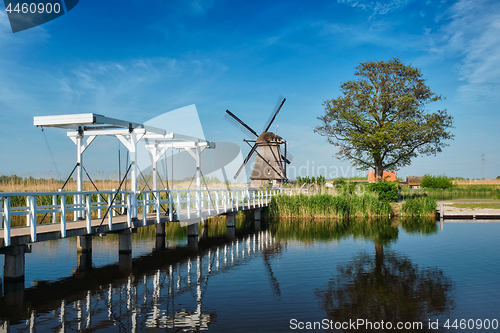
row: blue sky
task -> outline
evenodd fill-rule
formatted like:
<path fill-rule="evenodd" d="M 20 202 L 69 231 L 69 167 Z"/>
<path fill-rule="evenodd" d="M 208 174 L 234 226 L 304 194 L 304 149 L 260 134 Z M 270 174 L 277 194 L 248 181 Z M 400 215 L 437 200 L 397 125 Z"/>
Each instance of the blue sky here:
<path fill-rule="evenodd" d="M 318 165 L 326 177 L 351 176 L 354 172 L 349 163 L 335 158 L 336 149 L 311 130 L 319 123 L 316 117 L 324 113 L 323 101 L 337 97 L 341 83 L 354 78 L 354 68 L 360 62 L 398 57 L 405 63 L 420 68 L 431 90 L 446 97 L 445 101 L 429 104 L 428 110 L 446 109 L 455 119 L 455 140 L 437 156 L 415 158 L 411 166 L 399 170 L 398 175 L 402 177 L 427 173 L 476 178 L 482 177 L 482 153 L 487 179 L 500 175 L 498 91 L 500 84 L 500 2 L 475 0 L 445 1 L 414 1 L 406 0 L 254 1 L 198 0 L 186 1 L 134 0 L 112 1 L 82 0 L 72 11 L 44 25 L 13 34 L 4 7 L 0 4 L 0 174 L 46 176 L 58 169 L 63 179 L 75 164 L 75 148 L 62 129 L 45 129 L 45 136 L 33 124 L 33 116 L 92 112 L 130 121 L 144 122 L 167 111 L 196 103 L 207 140 L 242 143 L 243 134 L 222 119 L 226 108 L 231 110 L 259 132 L 267 119 L 279 95 L 283 95 L 287 100 L 277 119 L 279 123 L 278 134 L 288 140 L 296 174 L 316 175 Z M 97 139 L 84 155 L 86 168 L 96 174 L 108 174 L 117 170 L 117 139 Z M 45 137 L 53 154 L 52 160 Z"/>

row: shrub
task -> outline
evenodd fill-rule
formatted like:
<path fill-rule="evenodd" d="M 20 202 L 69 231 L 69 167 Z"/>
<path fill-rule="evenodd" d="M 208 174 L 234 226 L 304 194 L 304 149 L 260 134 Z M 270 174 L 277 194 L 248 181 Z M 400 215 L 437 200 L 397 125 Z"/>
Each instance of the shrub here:
<path fill-rule="evenodd" d="M 380 200 L 388 202 L 393 202 L 397 201 L 398 197 L 398 184 L 395 182 L 391 182 L 384 180 L 383 180 L 376 183 L 373 183 L 369 185 L 369 189 L 374 192 L 379 194 L 378 195 Z"/>
<path fill-rule="evenodd" d="M 452 179 L 443 175 L 439 176 L 425 175 L 421 183 L 421 187 L 428 188 L 438 188 L 442 189 L 451 188 L 452 186 Z"/>

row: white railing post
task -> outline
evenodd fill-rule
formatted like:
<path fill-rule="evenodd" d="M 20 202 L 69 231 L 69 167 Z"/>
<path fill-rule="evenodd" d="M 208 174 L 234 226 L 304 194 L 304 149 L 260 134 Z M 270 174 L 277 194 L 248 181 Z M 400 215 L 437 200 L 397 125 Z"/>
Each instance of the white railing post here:
<path fill-rule="evenodd" d="M 91 232 L 91 196 L 92 195 L 88 194 L 86 196 L 86 225 L 87 233 L 90 234 Z"/>
<path fill-rule="evenodd" d="M 181 191 L 177 191 L 177 197 L 176 195 L 177 201 L 177 219 L 180 220 L 180 213 L 182 206 L 181 208 L 180 192 Z"/>
<path fill-rule="evenodd" d="M 28 210 L 28 219 L 30 223 L 31 242 L 36 242 L 37 238 L 36 229 L 36 196 L 34 195 L 32 196 L 27 196 Z"/>
<path fill-rule="evenodd" d="M 215 194 L 216 198 L 216 207 L 215 207 L 217 215 L 221 214 L 220 213 L 219 198 L 219 191 L 217 190 Z"/>
<path fill-rule="evenodd" d="M 201 193 L 199 189 L 197 190 L 196 191 L 196 200 L 197 216 L 200 217 L 201 217 L 201 207 L 202 203 L 201 198 Z"/>
<path fill-rule="evenodd" d="M 227 198 L 228 190 L 224 190 L 223 194 L 223 198 L 224 212 L 225 214 L 227 211 Z"/>
<path fill-rule="evenodd" d="M 208 202 L 207 201 L 208 211 L 209 216 L 211 213 L 211 206 L 212 204 L 210 192 L 209 191 L 211 190 L 207 190 L 207 194 L 208 194 L 207 198 Z"/>
<path fill-rule="evenodd" d="M 4 198 L 4 246 L 10 246 L 11 244 L 11 212 L 10 214 L 11 206 L 11 197 L 9 196 Z"/>
<path fill-rule="evenodd" d="M 62 194 L 60 195 L 61 205 L 61 237 L 64 238 L 66 237 L 66 195 Z M 60 192 L 64 192 L 66 190 L 61 189 Z"/>
<path fill-rule="evenodd" d="M 127 211 L 127 224 L 128 228 L 131 228 L 131 224 L 133 209 L 136 209 L 135 212 L 137 213 L 137 207 L 133 208 L 134 203 L 132 196 L 135 196 L 136 200 L 137 198 L 137 194 L 135 193 L 130 193 L 128 194 L 124 194 L 126 195 Z M 136 201 L 135 199 L 135 203 L 137 203 L 137 200 Z"/>
<path fill-rule="evenodd" d="M 168 190 L 169 202 L 169 220 L 172 221 L 173 219 L 173 198 L 172 196 L 173 194 L 171 190 Z"/>
<path fill-rule="evenodd" d="M 160 213 L 161 208 L 160 201 L 160 197 L 161 193 L 157 192 L 156 195 L 155 210 L 156 208 L 156 223 L 159 224 L 160 224 L 160 218 L 161 220 Z"/>
<path fill-rule="evenodd" d="M 97 210 L 98 218 L 101 219 L 102 217 L 102 209 L 100 208 L 102 203 L 102 201 L 100 193 L 97 193 L 98 206 L 99 208 Z"/>
<path fill-rule="evenodd" d="M 187 193 L 187 217 L 189 220 L 191 216 L 190 211 L 191 202 L 190 198 L 190 194 L 189 190 L 185 193 Z"/>
<path fill-rule="evenodd" d="M 231 210 L 232 211 L 234 212 L 235 207 L 234 206 L 234 192 L 232 189 L 230 193 Z"/>
<path fill-rule="evenodd" d="M 114 211 L 112 208 L 112 202 L 114 190 L 113 189 L 113 193 L 108 194 L 108 228 L 110 232 L 113 228 L 112 227 L 112 219 L 114 212 Z"/>
<path fill-rule="evenodd" d="M 77 194 L 73 195 L 73 207 L 76 208 L 78 200 L 79 195 L 75 195 Z M 78 210 L 74 210 L 73 213 L 73 220 L 76 221 L 77 221 L 78 217 Z"/>
<path fill-rule="evenodd" d="M 142 211 L 143 217 L 143 226 L 146 226 L 147 222 L 147 216 L 148 208 L 147 204 L 148 194 L 143 192 L 142 194 L 143 198 L 143 213 Z"/>
<path fill-rule="evenodd" d="M 52 223 L 56 223 L 57 215 L 56 216 L 57 212 L 55 211 L 57 208 L 57 195 L 53 195 L 52 198 L 52 209 L 54 209 L 54 212 L 52 214 Z"/>

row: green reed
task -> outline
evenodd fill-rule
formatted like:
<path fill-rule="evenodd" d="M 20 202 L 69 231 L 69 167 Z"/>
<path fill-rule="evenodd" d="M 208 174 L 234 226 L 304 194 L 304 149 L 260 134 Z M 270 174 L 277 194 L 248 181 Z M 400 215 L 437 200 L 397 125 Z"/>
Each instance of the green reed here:
<path fill-rule="evenodd" d="M 404 216 L 410 216 L 414 217 L 421 216 L 435 216 L 436 212 L 437 204 L 435 200 L 431 198 L 427 197 L 418 197 L 414 198 L 410 198 L 403 202 L 401 210 Z"/>
<path fill-rule="evenodd" d="M 305 195 L 301 194 L 293 196 L 280 195 L 272 198 L 269 208 L 269 215 L 272 217 L 289 218 L 336 218 L 340 219 L 352 217 L 375 217 L 388 216 L 393 213 L 390 204 L 386 202 L 379 200 L 378 195 L 374 193 L 366 193 L 359 195 L 344 195 L 336 196 L 328 194 Z"/>

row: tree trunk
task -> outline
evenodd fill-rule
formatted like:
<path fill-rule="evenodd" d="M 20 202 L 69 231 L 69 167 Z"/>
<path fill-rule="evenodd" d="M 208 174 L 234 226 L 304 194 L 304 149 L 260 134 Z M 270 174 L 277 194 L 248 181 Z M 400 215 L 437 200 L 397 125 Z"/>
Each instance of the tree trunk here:
<path fill-rule="evenodd" d="M 375 179 L 377 182 L 381 180 L 383 180 L 383 174 L 384 170 L 382 166 L 382 163 L 376 163 L 375 166 Z"/>

